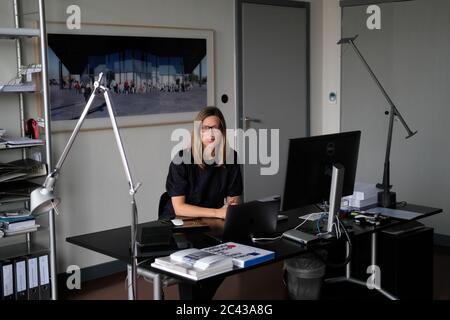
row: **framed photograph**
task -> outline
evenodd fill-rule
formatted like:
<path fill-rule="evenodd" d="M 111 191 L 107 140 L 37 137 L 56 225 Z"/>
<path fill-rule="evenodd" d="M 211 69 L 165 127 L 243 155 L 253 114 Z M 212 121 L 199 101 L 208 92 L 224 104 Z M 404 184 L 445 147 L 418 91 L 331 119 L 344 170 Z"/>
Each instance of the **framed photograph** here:
<path fill-rule="evenodd" d="M 48 26 L 48 57 L 49 67 L 50 107 L 53 132 L 72 130 L 91 94 L 94 82 L 100 73 L 104 74 L 104 84 L 110 91 L 118 124 L 122 127 L 169 124 L 192 122 L 199 110 L 209 105 L 214 105 L 215 98 L 214 87 L 214 30 L 143 26 L 83 24 L 81 30 L 69 30 L 64 23 L 50 22 Z M 99 129 L 111 127 L 106 104 L 102 96 L 98 96 L 91 107 L 82 129 Z"/>

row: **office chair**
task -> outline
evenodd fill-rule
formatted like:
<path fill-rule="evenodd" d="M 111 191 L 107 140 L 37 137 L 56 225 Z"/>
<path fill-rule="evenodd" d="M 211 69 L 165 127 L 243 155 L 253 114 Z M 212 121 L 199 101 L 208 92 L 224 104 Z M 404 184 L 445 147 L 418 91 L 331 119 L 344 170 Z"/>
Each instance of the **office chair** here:
<path fill-rule="evenodd" d="M 167 192 L 164 192 L 161 196 L 159 202 L 158 214 L 158 218 L 160 218 L 165 207 L 169 200 L 170 202 L 171 198 Z"/>

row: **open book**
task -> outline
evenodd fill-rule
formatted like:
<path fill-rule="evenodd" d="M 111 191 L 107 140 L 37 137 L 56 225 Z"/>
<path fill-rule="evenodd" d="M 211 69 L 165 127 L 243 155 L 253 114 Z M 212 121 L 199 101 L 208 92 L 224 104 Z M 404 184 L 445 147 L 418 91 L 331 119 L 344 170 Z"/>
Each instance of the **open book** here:
<path fill-rule="evenodd" d="M 151 266 L 155 268 L 170 272 L 194 280 L 200 280 L 218 274 L 229 271 L 233 269 L 233 263 L 232 259 L 228 257 L 207 252 L 199 249 L 192 248 L 190 249 L 182 250 L 174 253 L 169 256 L 158 258 L 155 259 Z"/>

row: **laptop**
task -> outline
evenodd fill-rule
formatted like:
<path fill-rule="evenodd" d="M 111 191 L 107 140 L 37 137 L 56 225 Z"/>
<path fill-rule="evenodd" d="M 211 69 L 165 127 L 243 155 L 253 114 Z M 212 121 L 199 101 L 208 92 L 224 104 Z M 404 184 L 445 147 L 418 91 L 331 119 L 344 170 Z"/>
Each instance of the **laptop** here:
<path fill-rule="evenodd" d="M 227 210 L 227 215 L 225 220 L 223 232 L 222 234 L 212 232 L 207 234 L 220 242 L 227 242 L 231 241 L 241 243 L 252 243 L 252 237 L 272 237 L 276 231 L 277 225 L 277 216 L 278 212 L 264 203 L 256 201 L 246 203 L 237 205 L 229 206 Z"/>
<path fill-rule="evenodd" d="M 137 245 L 137 250 L 136 254 L 138 258 L 152 258 L 169 255 L 177 251 L 193 247 L 191 243 L 187 240 L 183 234 L 173 234 L 171 237 L 170 243 L 166 245 L 153 246 Z"/>

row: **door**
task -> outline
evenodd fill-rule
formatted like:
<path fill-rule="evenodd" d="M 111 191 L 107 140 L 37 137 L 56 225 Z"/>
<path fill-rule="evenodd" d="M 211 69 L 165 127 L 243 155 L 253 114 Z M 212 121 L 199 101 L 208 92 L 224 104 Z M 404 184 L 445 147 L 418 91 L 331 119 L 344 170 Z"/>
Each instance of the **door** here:
<path fill-rule="evenodd" d="M 309 3 L 286 1 L 279 1 L 273 4 L 269 1 L 239 1 L 238 6 L 238 82 L 238 110 L 239 120 L 238 125 L 245 130 L 252 129 L 279 129 L 279 155 L 270 154 L 278 149 L 268 143 L 268 149 L 272 164 L 249 164 L 248 156 L 243 167 L 244 189 L 244 201 L 250 201 L 272 195 L 282 195 L 285 179 L 289 139 L 309 136 Z M 279 162 L 277 173 L 273 175 L 263 175 L 261 168 L 274 168 L 277 155 Z M 247 155 L 250 150 L 248 140 L 245 145 Z M 268 142 L 271 136 L 269 132 Z"/>

